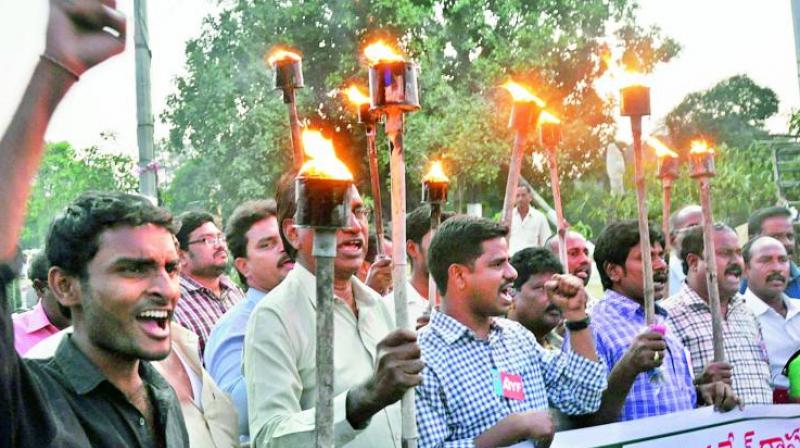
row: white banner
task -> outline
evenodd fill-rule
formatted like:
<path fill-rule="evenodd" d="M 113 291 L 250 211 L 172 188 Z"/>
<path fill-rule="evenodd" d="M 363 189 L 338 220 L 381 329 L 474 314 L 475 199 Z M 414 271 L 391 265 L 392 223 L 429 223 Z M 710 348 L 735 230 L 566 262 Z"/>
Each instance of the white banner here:
<path fill-rule="evenodd" d="M 551 448 L 654 448 L 658 447 L 677 448 L 800 448 L 800 405 L 759 405 L 724 413 L 713 412 L 712 407 L 637 420 L 557 433 Z"/>

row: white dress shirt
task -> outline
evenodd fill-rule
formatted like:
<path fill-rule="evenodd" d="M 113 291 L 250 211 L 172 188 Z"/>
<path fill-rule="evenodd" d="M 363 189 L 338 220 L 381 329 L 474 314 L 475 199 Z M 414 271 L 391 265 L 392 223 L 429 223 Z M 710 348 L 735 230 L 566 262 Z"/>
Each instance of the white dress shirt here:
<path fill-rule="evenodd" d="M 421 296 L 419 293 L 410 282 L 407 282 L 406 292 L 408 307 L 408 322 L 414 327 L 419 317 L 420 317 L 427 311 L 428 303 L 428 299 Z M 395 311 L 394 292 L 389 293 L 384 299 L 391 312 Z"/>
<path fill-rule="evenodd" d="M 545 242 L 552 234 L 546 218 L 544 214 L 532 207 L 530 207 L 524 219 L 521 216 L 517 208 L 513 209 L 509 243 L 510 251 L 512 255 L 518 251 L 528 247 L 534 247 L 543 246 Z"/>
<path fill-rule="evenodd" d="M 772 385 L 787 388 L 789 387 L 789 380 L 781 372 L 787 361 L 800 347 L 800 306 L 796 300 L 790 299 L 784 294 L 783 299 L 787 309 L 787 313 L 785 318 L 759 298 L 748 288 L 744 295 L 746 304 L 759 320 L 769 360 Z"/>

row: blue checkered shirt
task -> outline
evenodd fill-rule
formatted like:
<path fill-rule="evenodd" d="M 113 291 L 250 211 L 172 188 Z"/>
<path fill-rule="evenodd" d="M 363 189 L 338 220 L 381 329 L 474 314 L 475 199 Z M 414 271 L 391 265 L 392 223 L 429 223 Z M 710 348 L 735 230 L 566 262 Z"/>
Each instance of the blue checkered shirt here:
<path fill-rule="evenodd" d="M 664 379 L 657 385 L 651 383 L 648 371 L 641 373 L 637 376 L 625 401 L 620 420 L 624 421 L 665 414 L 694 408 L 697 397 L 686 350 L 680 340 L 668 327 L 664 337 L 667 347 L 661 369 Z M 604 296 L 594 307 L 591 314 L 593 328 L 598 355 L 609 367 L 609 371 L 621 359 L 630 346 L 635 336 L 642 332 L 646 327 L 644 309 L 640 304 L 611 290 L 607 290 Z M 655 323 L 667 325 L 667 312 L 656 303 Z"/>
<path fill-rule="evenodd" d="M 422 384 L 416 388 L 417 418 L 421 447 L 471 447 L 475 438 L 510 414 L 533 410 L 548 411 L 548 401 L 568 414 L 583 414 L 595 412 L 599 408 L 602 394 L 607 385 L 605 366 L 600 362 L 593 362 L 574 353 L 567 354 L 542 348 L 531 333 L 516 322 L 498 318 L 493 322 L 487 339 L 479 339 L 471 330 L 448 315 L 440 312 L 433 314 L 430 324 L 420 332 L 419 341 L 425 365 Z M 496 393 L 492 369 L 522 376 L 524 400 L 505 398 Z"/>

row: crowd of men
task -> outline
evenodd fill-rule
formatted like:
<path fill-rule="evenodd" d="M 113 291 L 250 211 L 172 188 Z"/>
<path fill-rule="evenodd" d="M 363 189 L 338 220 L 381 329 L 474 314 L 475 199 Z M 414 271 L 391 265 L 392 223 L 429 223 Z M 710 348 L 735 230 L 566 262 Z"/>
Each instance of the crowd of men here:
<path fill-rule="evenodd" d="M 526 440 L 545 447 L 557 430 L 639 419 L 710 405 L 723 412 L 743 405 L 784 403 L 790 400 L 784 366 L 800 347 L 800 272 L 794 258 L 797 248 L 791 210 L 772 206 L 752 213 L 747 244 L 742 247 L 735 231 L 724 223 L 714 226 L 715 256 L 722 312 L 725 362 L 714 362 L 704 242 L 697 205 L 684 207 L 672 216 L 670 234 L 649 228 L 656 301 L 655 324 L 645 323 L 642 252 L 637 222 L 624 219 L 609 223 L 591 244 L 577 231 L 565 234 L 567 267 L 558 260 L 560 239 L 540 225 L 545 216 L 530 206 L 531 189 L 522 185 L 511 228 L 487 219 L 446 213 L 435 235 L 430 229 L 430 208 L 421 205 L 407 215 L 407 241 L 385 241 L 406 246 L 411 265 L 408 281 L 409 309 L 418 331 L 395 328 L 390 259 L 370 250 L 369 211 L 353 186 L 347 226 L 337 232 L 334 266 L 334 436 L 337 447 L 401 447 L 400 397 L 414 387 L 420 447 L 512 445 Z M 96 191 L 81 195 L 54 219 L 43 250 L 32 259 L 28 272 L 40 301 L 32 310 L 10 317 L 4 290 L 16 274 L 11 264 L 31 183 L 43 153 L 43 135 L 56 105 L 85 71 L 124 49 L 125 21 L 111 0 L 52 0 L 45 49 L 20 106 L 0 143 L 0 291 L 0 447 L 80 446 L 305 447 L 314 445 L 317 388 L 314 230 L 294 225 L 295 193 L 291 173 L 280 181 L 274 198 L 244 202 L 222 223 L 210 213 L 193 211 L 176 216 L 138 195 Z M 605 294 L 590 299 L 587 289 L 594 261 Z M 435 280 L 438 303 L 430 304 L 429 275 Z M 671 239 L 672 254 L 664 254 L 665 237 Z M 238 280 L 226 275 L 231 264 Z"/>

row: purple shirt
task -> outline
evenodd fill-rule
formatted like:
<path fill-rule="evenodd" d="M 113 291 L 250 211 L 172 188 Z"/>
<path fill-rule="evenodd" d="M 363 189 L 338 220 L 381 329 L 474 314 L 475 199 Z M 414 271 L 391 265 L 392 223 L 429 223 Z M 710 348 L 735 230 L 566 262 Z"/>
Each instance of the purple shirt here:
<path fill-rule="evenodd" d="M 217 297 L 211 290 L 205 287 L 186 274 L 181 274 L 180 281 L 181 297 L 177 304 L 174 314 L 175 321 L 184 327 L 192 331 L 199 337 L 199 352 L 202 359 L 206 341 L 210 334 L 212 329 L 221 316 L 243 299 L 244 293 L 224 275 L 220 279 L 221 296 Z"/>
<path fill-rule="evenodd" d="M 13 316 L 14 340 L 14 345 L 18 355 L 23 356 L 29 350 L 44 339 L 60 331 L 59 329 L 50 322 L 40 302 L 39 302 L 30 310 Z"/>

